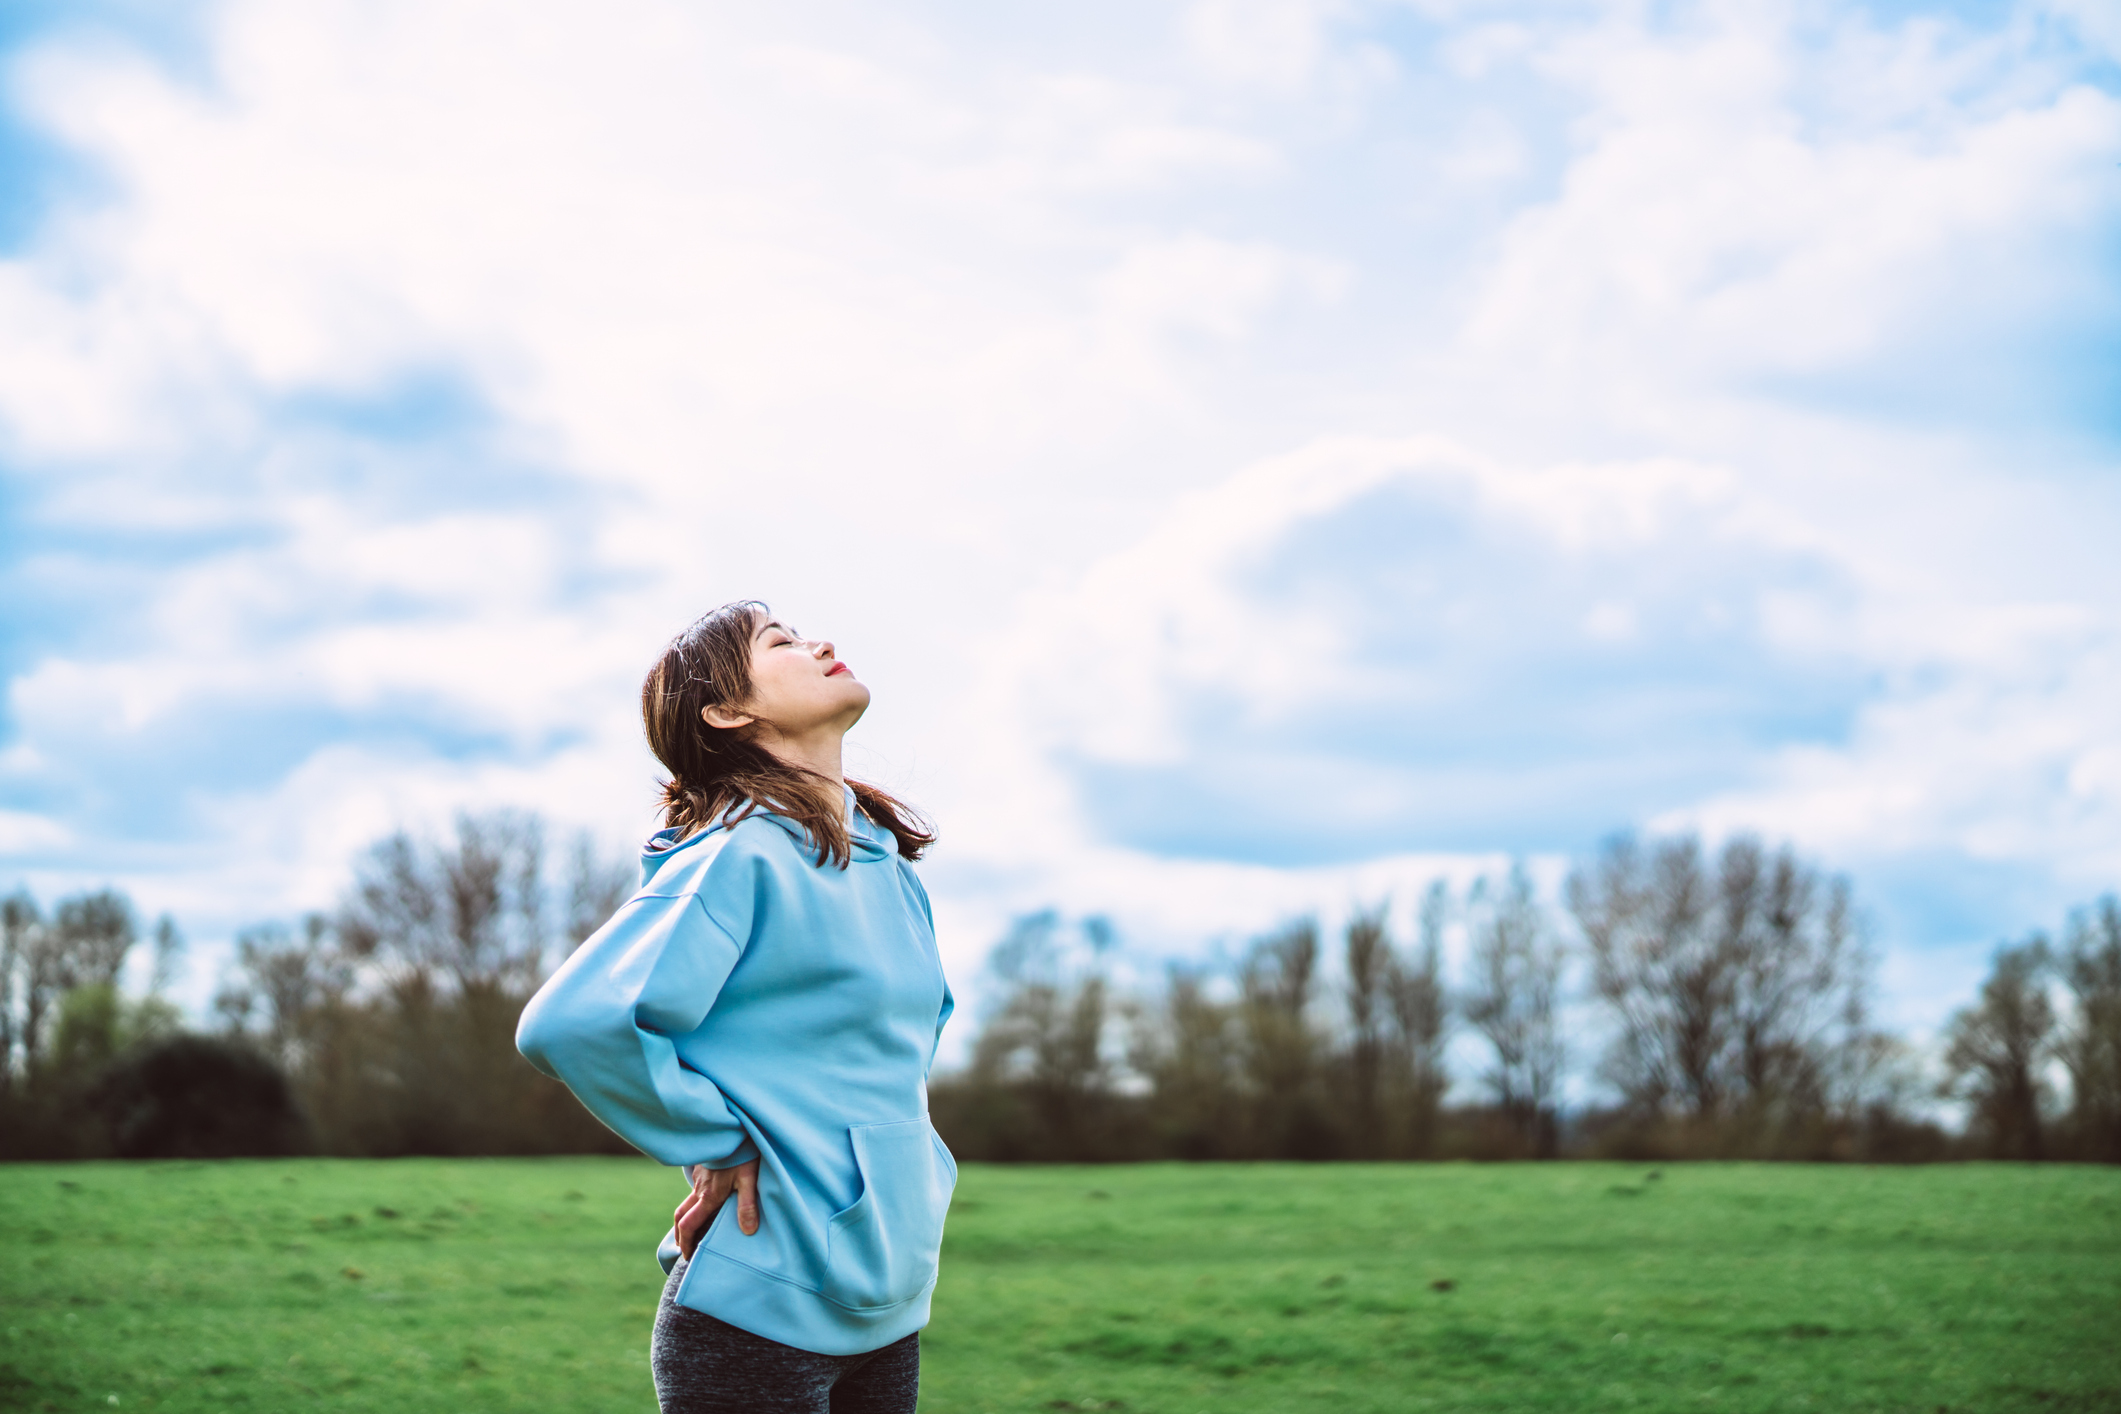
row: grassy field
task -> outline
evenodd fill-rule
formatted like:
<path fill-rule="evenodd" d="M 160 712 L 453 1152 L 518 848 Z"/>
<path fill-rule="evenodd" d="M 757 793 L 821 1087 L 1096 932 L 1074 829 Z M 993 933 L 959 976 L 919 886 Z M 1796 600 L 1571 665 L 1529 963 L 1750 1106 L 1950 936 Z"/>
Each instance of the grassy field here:
<path fill-rule="evenodd" d="M 2121 1170 L 1975 1166 L 1896 1170 L 1747 1165 L 1743 1166 L 1158 1166 L 1115 1168 L 966 1168 L 953 1211 L 933 1323 L 924 1337 L 924 1411 L 1481 1410 L 2121 1410 Z M 673 1175 L 639 1160 L 380 1161 L 0 1166 L 0 1409 L 652 1411 L 645 1343 L 660 1278 L 650 1256 L 679 1188 Z"/>

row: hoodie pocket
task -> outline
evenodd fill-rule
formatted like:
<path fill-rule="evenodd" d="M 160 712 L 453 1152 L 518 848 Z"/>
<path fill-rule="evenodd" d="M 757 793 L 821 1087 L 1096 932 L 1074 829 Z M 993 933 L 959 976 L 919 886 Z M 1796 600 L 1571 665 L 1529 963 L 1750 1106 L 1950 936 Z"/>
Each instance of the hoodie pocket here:
<path fill-rule="evenodd" d="M 935 1278 L 945 1217 L 955 1179 L 955 1164 L 925 1117 L 906 1121 L 850 1128 L 849 1133 L 863 1188 L 856 1202 L 830 1219 L 824 1295 L 842 1306 L 859 1309 L 893 1306 L 921 1293 Z"/>

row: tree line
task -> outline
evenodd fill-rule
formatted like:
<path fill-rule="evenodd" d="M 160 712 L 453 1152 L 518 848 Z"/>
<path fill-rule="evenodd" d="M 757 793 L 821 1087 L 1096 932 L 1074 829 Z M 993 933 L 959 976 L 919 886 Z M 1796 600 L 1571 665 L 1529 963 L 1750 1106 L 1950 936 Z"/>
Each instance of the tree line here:
<path fill-rule="evenodd" d="M 337 909 L 243 930 L 206 1029 L 190 1032 L 161 992 L 180 940 L 167 920 L 157 929 L 159 967 L 145 997 L 127 1001 L 116 984 L 140 931 L 125 897 L 108 890 L 61 902 L 47 919 L 24 891 L 0 904 L 0 1057 L 0 1158 L 315 1153 L 373 1156 L 625 1151 L 625 1145 L 586 1114 L 563 1088 L 524 1064 L 513 1048 L 514 1021 L 548 969 L 614 912 L 634 885 L 633 865 L 601 858 L 584 836 L 556 867 L 535 814 L 504 811 L 459 817 L 451 837 L 435 842 L 396 832 L 363 852 Z"/>
<path fill-rule="evenodd" d="M 1431 884 L 1401 939 L 1383 902 L 1355 911 L 1332 939 L 1308 916 L 1262 932 L 1227 966 L 1173 965 L 1144 980 L 1107 922 L 1044 911 L 1021 917 L 991 952 L 968 1065 L 930 1087 L 935 1124 L 962 1158 L 997 1160 L 1711 1156 L 1911 1161 L 1975 1155 L 2121 1162 L 2121 907 L 2110 897 L 2075 914 L 2059 938 L 2035 935 L 2000 949 L 1978 997 L 1951 1018 L 1937 1055 L 1924 1057 L 1873 1023 L 1871 971 L 1846 881 L 1745 836 L 1711 852 L 1691 837 L 1645 841 L 1623 835 L 1570 872 L 1554 909 L 1520 866 L 1460 891 Z M 542 977 L 616 908 L 633 886 L 633 865 L 601 858 L 584 837 L 555 861 L 537 816 L 506 811 L 460 817 L 445 840 L 395 833 L 364 851 L 335 910 L 243 930 L 206 1026 L 193 1028 L 163 994 L 185 944 L 170 918 L 144 929 L 124 895 L 107 889 L 60 900 L 48 916 L 25 890 L 0 901 L 0 1158 L 320 1152 L 353 1155 L 621 1152 L 625 1146 L 513 1051 L 514 1020 Z M 120 978 L 143 940 L 154 955 L 145 988 L 129 996 Z M 1929 1119 L 1939 1098 L 1963 1102 L 1963 1133 Z"/>
<path fill-rule="evenodd" d="M 1338 934 L 1336 971 L 1317 920 L 1303 917 L 1259 936 L 1224 970 L 1175 965 L 1148 985 L 1115 985 L 1109 927 L 1096 918 L 1071 926 L 1051 910 L 1020 919 L 989 961 L 999 999 L 981 1026 L 968 1068 L 931 1088 L 936 1124 L 961 1157 L 997 1160 L 1681 1157 L 1918 1161 L 1958 1157 L 2061 1158 L 2121 1163 L 2121 906 L 2111 897 L 2076 913 L 2059 941 L 2037 935 L 1999 950 L 1978 998 L 1951 1017 L 1939 1056 L 1925 1057 L 1874 1023 L 1872 974 L 1846 881 L 1748 836 L 1710 852 L 1691 836 L 1654 841 L 1618 836 L 1567 876 L 1558 918 L 1519 867 L 1455 895 L 1439 881 L 1421 898 L 1407 942 L 1392 938 L 1383 905 L 1355 911 Z M 1934 1121 L 1938 1100 L 1962 1101 L 1967 1124 L 1955 1134 Z M 1443 936 L 1455 926 L 1464 942 L 1456 977 L 1445 977 Z M 1589 1100 L 1563 1103 L 1572 1077 Z"/>

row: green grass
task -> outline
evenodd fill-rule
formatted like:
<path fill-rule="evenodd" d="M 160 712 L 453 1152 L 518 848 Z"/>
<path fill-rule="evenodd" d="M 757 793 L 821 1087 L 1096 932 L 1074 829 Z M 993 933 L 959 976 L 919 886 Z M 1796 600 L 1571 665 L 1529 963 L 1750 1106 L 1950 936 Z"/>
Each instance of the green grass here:
<path fill-rule="evenodd" d="M 1171 1166 L 1013 1169 L 967 1166 L 954 1207 L 933 1323 L 924 1337 L 924 1410 L 1214 1410 L 2121 1410 L 2121 1170 L 1963 1166 L 1900 1170 L 1742 1165 L 1570 1166 Z M 674 1176 L 639 1160 L 378 1161 L 0 1166 L 0 1409 L 199 1409 L 652 1411 L 645 1338 L 660 1280 L 650 1255 L 679 1189 Z"/>

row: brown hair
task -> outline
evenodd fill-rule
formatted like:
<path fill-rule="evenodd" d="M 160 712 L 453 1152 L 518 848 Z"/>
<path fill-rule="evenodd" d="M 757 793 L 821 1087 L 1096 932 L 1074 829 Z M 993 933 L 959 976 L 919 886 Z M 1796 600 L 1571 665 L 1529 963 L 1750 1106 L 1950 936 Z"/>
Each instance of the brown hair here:
<path fill-rule="evenodd" d="M 851 860 L 851 845 L 841 799 L 828 778 L 781 760 L 757 742 L 757 725 L 717 729 L 702 718 L 703 709 L 718 705 L 736 711 L 752 696 L 751 641 L 760 615 L 771 612 L 759 601 L 735 601 L 707 613 L 672 641 L 646 676 L 642 690 L 642 714 L 649 746 L 671 775 L 661 786 L 665 826 L 682 828 L 688 835 L 718 822 L 735 823 L 762 807 L 802 824 L 817 846 L 820 867 L 829 859 L 845 869 Z M 876 786 L 849 779 L 859 809 L 874 823 L 892 833 L 903 858 L 917 859 L 936 837 L 919 814 Z"/>

